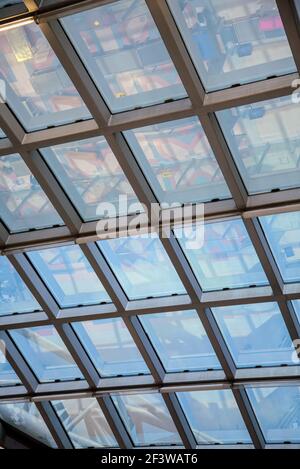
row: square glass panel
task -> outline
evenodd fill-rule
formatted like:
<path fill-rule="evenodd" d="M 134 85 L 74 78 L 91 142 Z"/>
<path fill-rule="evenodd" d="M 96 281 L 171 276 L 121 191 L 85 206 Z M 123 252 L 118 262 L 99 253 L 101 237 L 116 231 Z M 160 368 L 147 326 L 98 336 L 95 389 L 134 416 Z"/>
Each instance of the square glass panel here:
<path fill-rule="evenodd" d="M 47 286 L 58 302 L 61 308 L 65 308 L 79 306 L 95 304 L 111 301 L 103 286 L 91 266 L 87 259 L 78 245 L 71 245 L 67 246 L 57 247 L 36 251 L 28 252 L 27 255 Z"/>
<path fill-rule="evenodd" d="M 2 139 L 6 137 L 6 136 L 2 129 L 0 127 L 0 139 Z"/>
<path fill-rule="evenodd" d="M 220 369 L 221 367 L 197 313 L 195 310 L 164 313 L 146 314 L 138 317 L 151 341 L 154 348 L 167 372 L 172 372 L 195 371 L 211 369 Z"/>
<path fill-rule="evenodd" d="M 300 323 L 300 300 L 296 300 L 292 302 L 293 306 L 299 321 Z"/>
<path fill-rule="evenodd" d="M 197 391 L 191 392 L 182 392 L 176 393 L 181 405 L 198 444 L 201 445 L 214 445 L 219 444 L 228 445 L 232 445 L 240 443 L 247 444 L 251 443 L 251 440 L 231 390 L 225 389 L 223 390 Z"/>
<path fill-rule="evenodd" d="M 268 192 L 274 190 L 300 187 L 300 167 L 299 163 L 300 153 L 300 132 L 298 124 L 300 117 L 300 108 L 292 101 L 291 96 L 289 96 L 224 110 L 217 112 L 217 116 L 228 145 L 232 153 L 249 194 Z"/>
<path fill-rule="evenodd" d="M 106 217 L 115 217 L 143 211 L 133 190 L 108 144 L 104 137 L 97 137 L 92 139 L 63 144 L 40 150 L 47 163 L 63 187 L 84 221 L 88 221 Z M 121 202 L 124 197 L 124 203 Z"/>
<path fill-rule="evenodd" d="M 51 402 L 68 435 L 76 449 L 96 447 L 100 448 L 105 447 L 116 447 L 118 446 L 114 436 L 96 399 L 90 398 L 84 399 L 76 399 L 53 401 Z"/>
<path fill-rule="evenodd" d="M 294 347 L 283 319 L 277 303 L 273 302 L 271 303 L 263 303 L 244 305 L 237 305 L 222 307 L 212 308 L 212 311 L 236 365 L 239 368 L 245 367 L 268 366 L 293 365 L 294 363 L 292 359 Z"/>
<path fill-rule="evenodd" d="M 9 334 L 33 371 L 39 382 L 69 381 L 77 379 L 83 379 L 81 372 L 75 363 L 71 355 L 54 327 L 49 325 L 20 329 L 10 330 Z"/>
<path fill-rule="evenodd" d="M 5 30 L 0 30 L 0 74 L 6 85 L 6 101 L 16 115 L 27 132 L 31 132 L 51 126 L 57 126 L 79 120 L 92 118 L 78 93 L 42 32 L 39 26 L 34 23 Z"/>
<path fill-rule="evenodd" d="M 160 297 L 186 293 L 177 273 L 170 260 L 162 244 L 157 235 L 153 233 L 149 235 L 133 236 L 125 238 L 117 238 L 108 240 L 98 241 L 98 245 L 106 258 L 127 296 L 131 300 L 152 297 Z"/>
<path fill-rule="evenodd" d="M 184 119 L 157 124 L 124 132 L 126 139 L 160 202 L 175 203 L 204 202 L 219 199 L 232 198 L 229 190 L 198 118 L 191 117 Z"/>
<path fill-rule="evenodd" d="M 206 90 L 208 92 L 230 87 L 237 84 L 243 84 L 265 79 L 274 75 L 279 76 L 294 72 L 296 68 L 280 15 L 275 0 L 188 0 L 167 0 L 174 17 Z"/>
<path fill-rule="evenodd" d="M 12 233 L 45 228 L 64 224 L 62 220 L 56 211 L 46 195 L 24 162 L 20 155 L 16 154 L 12 154 L 7 156 L 2 156 L 0 160 L 0 215 L 4 223 Z"/>
<path fill-rule="evenodd" d="M 182 445 L 181 441 L 162 396 L 158 393 L 149 394 L 131 395 L 120 395 L 112 396 L 113 401 L 135 446 L 139 447 L 152 445 L 157 446 Z"/>
<path fill-rule="evenodd" d="M 37 311 L 41 311 L 41 308 L 17 272 L 7 258 L 1 255 L 0 260 L 0 316 L 9 315 L 19 313 L 25 313 Z"/>
<path fill-rule="evenodd" d="M 28 434 L 33 438 L 52 448 L 58 448 L 50 432 L 36 406 L 34 403 L 0 403 L 0 419 L 24 433 Z"/>
<path fill-rule="evenodd" d="M 161 103 L 167 100 L 176 100 L 186 96 L 186 92 L 183 86 L 146 4 L 145 0 L 137 0 L 133 2 L 129 0 L 122 0 L 62 18 L 62 24 L 109 107 L 112 113 Z"/>
<path fill-rule="evenodd" d="M 13 386 L 21 384 L 20 380 L 8 361 L 5 354 L 5 350 L 4 345 L 2 348 L 2 343 L 0 340 L 0 387 L 4 387 Z"/>
<path fill-rule="evenodd" d="M 279 387 L 273 387 L 247 388 L 247 393 L 265 439 L 267 443 L 300 443 L 300 386 L 281 386 Z"/>
<path fill-rule="evenodd" d="M 114 318 L 110 319 L 103 319 L 78 323 L 73 323 L 72 326 L 97 369 L 102 377 L 121 376 L 141 374 L 149 374 L 149 370 L 140 353 L 124 322 L 121 318 Z"/>
<path fill-rule="evenodd" d="M 240 288 L 252 286 L 266 285 L 268 282 L 257 255 L 241 218 L 227 221 L 219 221 L 202 225 L 195 225 L 189 230 L 179 228 L 175 230 L 175 234 L 178 238 L 180 244 L 197 277 L 201 287 L 205 291 Z M 196 244 L 200 245 L 199 249 Z"/>
<path fill-rule="evenodd" d="M 259 219 L 279 269 L 284 282 L 300 282 L 300 212 L 289 212 L 280 214 L 261 217 Z"/>

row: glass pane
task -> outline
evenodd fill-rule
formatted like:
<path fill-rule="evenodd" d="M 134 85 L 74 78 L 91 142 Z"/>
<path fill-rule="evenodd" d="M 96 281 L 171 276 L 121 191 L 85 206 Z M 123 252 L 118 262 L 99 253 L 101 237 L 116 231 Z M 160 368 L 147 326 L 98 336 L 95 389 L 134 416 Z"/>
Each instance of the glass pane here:
<path fill-rule="evenodd" d="M 22 3 L 22 0 L 0 0 L 0 8 L 1 8 L 15 4 L 19 4 Z"/>
<path fill-rule="evenodd" d="M 186 230 L 176 229 L 175 233 L 179 240 L 179 242 L 196 275 L 203 290 L 207 291 L 238 288 L 262 285 L 266 285 L 268 282 L 251 241 L 246 230 L 242 220 L 238 219 L 211 223 L 204 224 L 204 237 L 202 245 L 198 249 L 196 245 L 191 246 L 188 234 Z M 203 224 L 192 228 L 192 234 L 198 236 L 198 231 L 203 229 Z"/>
<path fill-rule="evenodd" d="M 0 387 L 12 386 L 16 385 L 21 384 L 20 380 L 7 360 L 7 359 L 5 355 L 5 349 L 4 344 L 1 340 L 0 343 Z"/>
<path fill-rule="evenodd" d="M 53 126 L 61 125 L 79 120 L 91 118 L 90 114 L 68 76 L 61 65 L 38 25 L 33 23 L 27 25 L 19 26 L 12 29 L 0 31 L 0 70 L 1 78 L 6 82 L 6 101 L 19 119 L 25 130 L 29 132 Z"/>
<path fill-rule="evenodd" d="M 168 3 L 194 62 L 206 90 L 210 91 L 227 88 L 233 85 L 258 81 L 274 75 L 279 76 L 294 72 L 296 68 L 275 0 L 251 0 L 246 2 L 242 0 L 168 0 Z"/>
<path fill-rule="evenodd" d="M 99 241 L 98 244 L 119 281 L 127 296 L 130 300 L 153 297 L 169 296 L 173 294 L 184 294 L 185 290 L 161 242 L 155 234 L 151 239 L 149 234 L 145 235 Z"/>
<path fill-rule="evenodd" d="M 0 127 L 0 139 L 7 137 L 6 136 L 2 129 Z"/>
<path fill-rule="evenodd" d="M 155 349 L 164 367 L 167 372 L 176 372 L 191 371 L 222 368 L 216 356 L 197 313 L 193 310 L 156 314 L 149 314 L 138 316 Z"/>
<path fill-rule="evenodd" d="M 134 192 L 113 153 L 107 143 L 104 137 L 98 137 L 92 139 L 64 144 L 41 150 L 43 156 L 75 206 L 84 221 L 106 217 L 109 209 L 114 211 L 112 213 L 108 212 L 108 217 L 115 217 L 134 213 L 138 210 L 142 211 L 142 207 L 138 205 L 138 201 Z M 127 198 L 123 205 L 120 202 L 120 197 Z M 108 206 L 112 203 L 112 207 Z"/>
<path fill-rule="evenodd" d="M 11 314 L 32 312 L 41 310 L 41 308 L 17 272 L 5 256 L 0 256 L 0 316 L 10 315 Z"/>
<path fill-rule="evenodd" d="M 217 112 L 217 116 L 228 144 L 245 184 L 249 194 L 261 193 L 279 189 L 286 189 L 300 186 L 300 170 L 299 165 L 300 143 L 300 135 L 298 123 L 300 119 L 300 109 L 292 101 L 291 96 L 284 97 L 229 109 Z"/>
<path fill-rule="evenodd" d="M 205 202 L 217 199 L 232 198 L 219 167 L 199 120 L 195 117 L 173 121 L 127 131 L 124 134 L 133 152 L 152 187 L 159 201 L 171 203 Z"/>
<path fill-rule="evenodd" d="M 218 390 L 191 392 L 182 392 L 176 393 L 198 444 L 201 445 L 209 445 L 222 444 L 227 445 L 240 443 L 249 444 L 251 440 L 239 410 L 231 390 Z"/>
<path fill-rule="evenodd" d="M 168 99 L 175 100 L 186 96 L 186 92 L 177 73 L 144 0 L 137 0 L 133 2 L 129 0 L 122 0 L 63 18 L 62 24 L 112 112 L 115 113 L 138 107 L 143 107 L 163 102 Z"/>
<path fill-rule="evenodd" d="M 13 340 L 33 371 L 37 378 L 41 382 L 52 382 L 57 380 L 64 381 L 79 379 L 84 379 L 80 371 L 56 330 L 53 326 L 40 326 L 31 328 L 10 330 L 9 333 Z"/>
<path fill-rule="evenodd" d="M 96 399 L 88 398 L 84 399 L 77 399 L 54 401 L 52 403 L 68 435 L 76 449 L 82 448 L 99 447 L 116 447 L 118 446 L 113 434 Z"/>
<path fill-rule="evenodd" d="M 4 223 L 11 232 L 19 232 L 50 227 L 57 225 L 63 225 L 63 222 L 37 181 L 32 174 L 19 154 L 15 154 L 1 157 L 0 162 L 0 215 Z"/>
<path fill-rule="evenodd" d="M 21 431 L 28 434 L 33 438 L 52 448 L 56 448 L 57 446 L 50 433 L 44 421 L 34 403 L 8 403 L 2 404 L 0 401 L 0 419 Z"/>
<path fill-rule="evenodd" d="M 149 371 L 122 318 L 114 318 L 112 319 L 105 319 L 72 324 L 72 325 L 93 362 L 102 377 L 131 375 L 140 374 L 149 374 Z"/>
<path fill-rule="evenodd" d="M 292 302 L 293 304 L 293 306 L 294 308 L 299 321 L 300 323 L 300 300 L 296 300 Z"/>
<path fill-rule="evenodd" d="M 292 358 L 294 350 L 292 342 L 278 306 L 276 303 L 260 303 L 258 304 L 229 306 L 223 307 L 212 308 L 212 311 L 237 367 L 274 366 L 279 366 L 285 364 L 294 365 Z"/>
<path fill-rule="evenodd" d="M 275 215 L 260 217 L 260 221 L 270 246 L 284 282 L 296 282 L 300 281 L 300 212 L 292 212 Z"/>
<path fill-rule="evenodd" d="M 161 395 L 157 393 L 153 394 L 132 395 L 122 395 L 112 396 L 113 401 L 118 411 L 135 446 L 142 446 L 155 445 L 159 446 L 178 445 L 182 445 L 180 438 Z"/>
<path fill-rule="evenodd" d="M 247 393 L 267 443 L 300 443 L 300 410 L 299 406 L 300 398 L 300 387 L 296 386 L 281 386 L 283 387 L 248 388 Z"/>
<path fill-rule="evenodd" d="M 61 307 L 63 308 L 94 304 L 111 301 L 100 281 L 82 251 L 78 245 L 71 245 L 69 246 L 57 247 L 36 251 L 28 252 L 27 255 L 58 302 Z"/>

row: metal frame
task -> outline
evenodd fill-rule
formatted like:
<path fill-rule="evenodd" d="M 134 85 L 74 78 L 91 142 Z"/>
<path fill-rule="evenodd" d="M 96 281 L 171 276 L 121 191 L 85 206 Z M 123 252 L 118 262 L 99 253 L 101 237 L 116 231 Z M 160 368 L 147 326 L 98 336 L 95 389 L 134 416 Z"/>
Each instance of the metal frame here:
<path fill-rule="evenodd" d="M 0 317 L 0 339 L 6 341 L 9 361 L 23 382 L 23 386 L 11 388 L 0 388 L 0 401 L 29 400 L 35 402 L 59 448 L 72 448 L 71 443 L 50 403 L 51 399 L 95 396 L 121 448 L 132 448 L 133 444 L 110 398 L 110 393 L 154 391 L 161 393 L 185 447 L 193 450 L 197 445 L 175 393 L 181 390 L 231 388 L 255 448 L 268 448 L 245 392 L 245 385 L 272 383 L 279 386 L 288 383 L 300 384 L 300 367 L 237 370 L 210 310 L 214 306 L 277 301 L 291 338 L 300 340 L 300 327 L 290 300 L 300 299 L 300 284 L 288 286 L 284 284 L 256 217 L 266 214 L 300 210 L 300 189 L 295 189 L 266 194 L 248 195 L 214 114 L 218 110 L 292 94 L 292 81 L 300 76 L 296 73 L 206 94 L 165 0 L 145 0 L 148 6 L 188 95 L 185 99 L 112 115 L 57 19 L 63 16 L 115 0 L 55 1 L 45 0 L 39 10 L 36 0 L 24 0 L 28 13 L 18 5 L 1 9 L 0 22 L 33 15 L 80 94 L 92 116 L 91 120 L 27 134 L 6 104 L 0 103 L 0 125 L 8 137 L 0 141 L 0 157 L 13 153 L 20 154 L 67 226 L 24 233 L 10 234 L 5 226 L 0 222 L 0 254 L 7 256 L 25 283 L 42 306 L 44 312 Z M 149 208 L 156 198 L 148 182 L 131 152 L 122 134 L 126 130 L 190 116 L 198 116 L 234 199 L 205 204 L 205 218 L 216 219 L 241 216 L 271 286 L 239 290 L 204 293 L 175 238 L 162 238 L 163 227 L 158 214 L 153 224 L 186 290 L 188 295 L 135 301 L 129 301 L 94 241 L 102 234 L 96 233 L 96 222 L 84 223 L 53 175 L 38 153 L 40 147 L 103 135 L 106 139 L 139 199 Z M 163 313 L 188 309 L 196 310 L 222 366 L 222 371 L 166 373 L 137 316 L 142 314 Z M 113 303 L 79 308 L 61 309 L 27 259 L 25 253 L 37 247 L 70 243 L 78 243 L 111 298 Z M 71 327 L 71 322 L 122 316 L 133 339 L 151 372 L 150 376 L 124 377 L 102 379 Z M 43 324 L 54 325 L 85 378 L 82 382 L 40 384 L 10 338 L 8 331 L 12 329 L 37 326 Z M 300 68 L 300 25 L 291 0 L 276 0 L 299 72 Z"/>

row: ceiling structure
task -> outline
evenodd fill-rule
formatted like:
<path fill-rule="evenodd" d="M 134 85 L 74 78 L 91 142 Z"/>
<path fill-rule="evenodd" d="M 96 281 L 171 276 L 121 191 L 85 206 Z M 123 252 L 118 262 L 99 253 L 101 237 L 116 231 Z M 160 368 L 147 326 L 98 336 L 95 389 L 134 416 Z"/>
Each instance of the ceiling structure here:
<path fill-rule="evenodd" d="M 63 448 L 114 447 L 257 448 L 300 448 L 300 368 L 296 353 L 300 338 L 300 135 L 299 127 L 300 1 L 180 0 L 58 1 L 0 1 L 0 220 L 0 423 L 0 444 L 5 447 L 3 434 L 16 428 L 41 445 Z M 175 216 L 169 238 L 160 212 L 152 220 L 153 236 L 128 236 L 126 229 L 138 211 L 143 234 L 149 226 L 141 204 L 148 209 L 156 202 L 191 204 L 190 224 L 203 226 L 199 210 L 204 202 L 204 244 L 189 250 L 189 235 L 180 236 L 180 219 Z M 99 221 L 102 211 L 99 201 L 114 204 L 116 211 L 110 239 Z M 117 205 L 119 196 L 127 195 L 128 205 Z"/>

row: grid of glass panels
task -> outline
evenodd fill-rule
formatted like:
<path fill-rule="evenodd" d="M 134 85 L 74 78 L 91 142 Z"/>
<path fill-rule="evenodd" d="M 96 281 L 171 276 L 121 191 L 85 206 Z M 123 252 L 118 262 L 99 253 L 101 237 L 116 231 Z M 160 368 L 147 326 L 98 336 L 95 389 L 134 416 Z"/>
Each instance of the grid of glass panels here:
<path fill-rule="evenodd" d="M 87 259 L 78 245 L 68 245 L 70 246 L 57 247 L 29 252 L 26 254 L 62 308 L 85 305 L 96 304 L 103 302 L 110 302 L 110 299 Z"/>
<path fill-rule="evenodd" d="M 237 219 L 226 221 L 220 221 L 196 225 L 192 227 L 186 227 L 175 229 L 175 233 L 181 246 L 195 273 L 203 290 L 207 291 L 238 288 L 253 286 L 264 285 L 268 283 L 266 277 L 242 220 Z"/>
<path fill-rule="evenodd" d="M 236 305 L 212 308 L 212 311 L 237 367 L 253 367 L 270 366 L 291 365 L 295 364 L 293 360 L 294 348 L 277 303 L 260 303 L 248 305 Z"/>
<path fill-rule="evenodd" d="M 116 447 L 118 446 L 114 436 L 96 399 L 90 398 L 85 399 L 76 399 L 52 401 L 53 406 L 68 435 L 76 449 L 98 447 L 98 448 L 111 447 Z"/>
<path fill-rule="evenodd" d="M 112 113 L 143 107 L 163 102 L 167 100 L 176 100 L 186 96 L 186 92 L 183 86 L 146 4 L 145 0 L 137 0 L 133 2 L 126 0 L 122 0 L 65 17 L 61 21 L 74 46 L 107 103 Z"/>
<path fill-rule="evenodd" d="M 19 154 L 12 154 L 0 157 L 0 216 L 3 222 L 8 228 L 10 232 L 19 232 L 45 228 L 54 226 L 63 225 L 63 222 L 36 179 L 30 171 Z"/>
<path fill-rule="evenodd" d="M 97 137 L 87 140 L 74 142 L 42 149 L 41 153 L 68 195 L 84 221 L 88 221 L 101 218 L 121 216 L 143 210 L 136 197 L 133 190 L 104 137 Z"/>
<path fill-rule="evenodd" d="M 249 1 L 239 0 L 167 0 L 168 4 L 206 90 L 208 92 L 230 87 L 234 85 L 248 83 L 265 79 L 271 76 L 279 76 L 294 72 L 296 68 L 280 15 L 275 0 L 253 0 Z"/>
<path fill-rule="evenodd" d="M 215 445 L 250 444 L 251 440 L 231 390 L 223 390 L 198 391 L 188 392 L 178 392 L 177 396 L 184 411 L 197 442 L 200 445 Z"/>
<path fill-rule="evenodd" d="M 123 320 L 120 318 L 114 318 L 110 319 L 103 319 L 78 323 L 73 323 L 72 326 L 88 353 L 97 369 L 102 377 L 134 375 L 139 374 L 149 374 L 149 371 Z"/>
<path fill-rule="evenodd" d="M 4 29 L 0 30 L 0 75 L 6 86 L 6 101 L 18 118 L 26 131 L 30 132 L 51 126 L 55 126 L 90 118 L 91 116 L 83 101 L 56 56 L 50 45 L 38 26 L 33 22 L 29 24 L 16 27 L 8 30 Z"/>
<path fill-rule="evenodd" d="M 138 316 L 157 353 L 164 367 L 167 372 L 195 371 L 217 369 L 222 368 L 209 341 L 197 312 L 193 310 L 187 311 L 179 311 L 167 313 L 157 313 Z"/>
<path fill-rule="evenodd" d="M 133 152 L 157 196 L 159 202 L 176 203 L 203 202 L 231 198 L 229 190 L 199 120 L 195 116 L 183 119 L 126 131 L 124 134 Z"/>
<path fill-rule="evenodd" d="M 291 98 L 291 96 L 275 99 L 224 110 L 217 112 L 217 116 L 224 134 L 249 194 L 259 193 L 291 188 L 300 186 L 300 168 L 299 164 L 300 148 L 300 132 L 297 123 L 300 117 L 300 109 Z"/>

